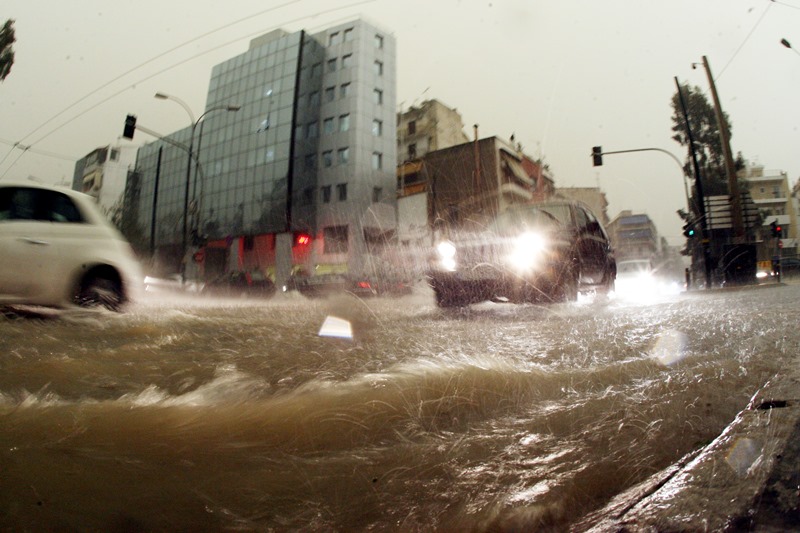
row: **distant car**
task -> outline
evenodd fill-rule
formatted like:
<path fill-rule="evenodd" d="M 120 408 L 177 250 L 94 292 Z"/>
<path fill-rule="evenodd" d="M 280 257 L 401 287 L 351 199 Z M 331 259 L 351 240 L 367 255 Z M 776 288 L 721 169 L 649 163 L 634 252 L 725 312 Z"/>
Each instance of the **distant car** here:
<path fill-rule="evenodd" d="M 366 278 L 355 277 L 345 274 L 332 274 L 298 275 L 293 276 L 291 284 L 296 290 L 305 296 L 312 298 L 325 297 L 336 294 L 347 293 L 362 297 L 375 296 L 377 292 L 372 283 Z"/>
<path fill-rule="evenodd" d="M 233 297 L 247 297 L 268 298 L 273 296 L 276 291 L 276 286 L 272 280 L 259 271 L 233 271 L 225 274 L 213 280 L 206 282 L 200 291 L 204 295 L 224 296 Z"/>
<path fill-rule="evenodd" d="M 607 233 L 592 212 L 582 204 L 568 200 L 516 206 L 503 211 L 482 230 L 456 232 L 436 245 L 428 274 L 428 282 L 435 292 L 437 304 L 442 307 L 463 306 L 483 301 L 536 302 L 568 301 L 576 299 L 579 291 L 613 291 L 616 274 L 616 263 Z"/>
<path fill-rule="evenodd" d="M 615 285 L 615 289 L 618 294 L 625 295 L 641 295 L 645 294 L 650 295 L 658 289 L 658 281 L 651 261 L 647 259 L 633 259 L 617 262 L 617 275 Z"/>
<path fill-rule="evenodd" d="M 800 275 L 800 260 L 793 258 L 785 257 L 780 259 L 780 267 L 781 275 L 785 277 L 794 277 Z"/>
<path fill-rule="evenodd" d="M 138 263 L 129 244 L 100 211 L 90 196 L 68 189 L 31 183 L 14 184 L 2 183 L 0 189 L 0 305 L 22 304 L 55 307 L 75 305 L 87 307 L 103 307 L 116 311 L 140 292 L 143 280 Z"/>

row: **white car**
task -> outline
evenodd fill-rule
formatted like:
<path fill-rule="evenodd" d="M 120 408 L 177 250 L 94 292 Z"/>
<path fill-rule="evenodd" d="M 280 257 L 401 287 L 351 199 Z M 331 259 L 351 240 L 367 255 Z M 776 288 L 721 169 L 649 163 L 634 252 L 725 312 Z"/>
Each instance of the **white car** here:
<path fill-rule="evenodd" d="M 90 196 L 69 189 L 30 183 L 0 183 L 0 305 L 22 304 L 55 307 L 67 307 L 73 305 L 88 307 L 103 307 L 116 311 L 125 303 L 135 298 L 142 287 L 142 278 L 139 265 L 129 244 L 100 211 Z"/>

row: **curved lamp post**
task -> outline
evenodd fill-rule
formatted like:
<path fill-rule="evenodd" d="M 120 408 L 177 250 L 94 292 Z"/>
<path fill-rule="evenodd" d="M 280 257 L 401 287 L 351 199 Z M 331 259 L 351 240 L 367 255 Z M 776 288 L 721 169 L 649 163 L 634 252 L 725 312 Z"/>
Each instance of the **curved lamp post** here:
<path fill-rule="evenodd" d="M 165 93 L 158 92 L 153 97 L 166 100 L 173 100 L 183 107 L 189 116 L 191 121 L 191 127 L 190 140 L 188 148 L 188 158 L 185 185 L 182 236 L 182 248 L 181 279 L 184 284 L 186 280 L 186 261 L 188 235 L 189 190 L 191 181 L 191 172 L 192 160 L 199 161 L 199 156 L 193 150 L 195 131 L 197 127 L 209 113 L 222 110 L 230 112 L 237 112 L 242 106 L 234 105 L 222 105 L 209 108 L 195 120 L 194 116 L 189 106 L 181 99 Z"/>

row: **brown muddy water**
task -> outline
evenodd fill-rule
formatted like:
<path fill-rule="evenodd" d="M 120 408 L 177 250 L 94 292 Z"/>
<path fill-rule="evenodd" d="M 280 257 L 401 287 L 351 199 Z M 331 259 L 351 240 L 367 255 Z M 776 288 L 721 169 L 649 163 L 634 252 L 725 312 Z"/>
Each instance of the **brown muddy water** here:
<path fill-rule="evenodd" d="M 614 300 L 542 307 L 482 304 L 463 311 L 439 311 L 427 291 L 397 299 L 358 300 L 350 297 L 311 301 L 297 295 L 264 302 L 149 298 L 121 315 L 80 311 L 0 316 L 0 529 L 7 531 L 562 531 L 624 490 L 714 439 L 765 381 L 798 359 L 798 286 L 765 290 L 672 297 L 648 303 Z M 353 339 L 319 336 L 320 326 L 329 315 L 351 321 Z"/>

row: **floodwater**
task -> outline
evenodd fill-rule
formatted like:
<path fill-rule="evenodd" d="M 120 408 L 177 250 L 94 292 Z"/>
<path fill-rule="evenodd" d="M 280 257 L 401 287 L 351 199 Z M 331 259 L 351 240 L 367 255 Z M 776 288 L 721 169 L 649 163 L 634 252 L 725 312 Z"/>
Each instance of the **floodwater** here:
<path fill-rule="evenodd" d="M 358 299 L 348 296 L 312 301 L 295 294 L 266 302 L 165 299 L 144 301 L 123 314 L 79 311 L 33 316 L 0 315 L 0 530 L 29 531 L 483 531 L 564 530 L 615 495 L 714 439 L 766 380 L 797 360 L 800 286 L 671 297 L 648 303 L 617 300 L 546 306 L 478 305 L 463 311 L 437 310 L 428 291 L 396 299 Z M 352 325 L 353 339 L 318 335 L 327 316 L 346 318 Z"/>

